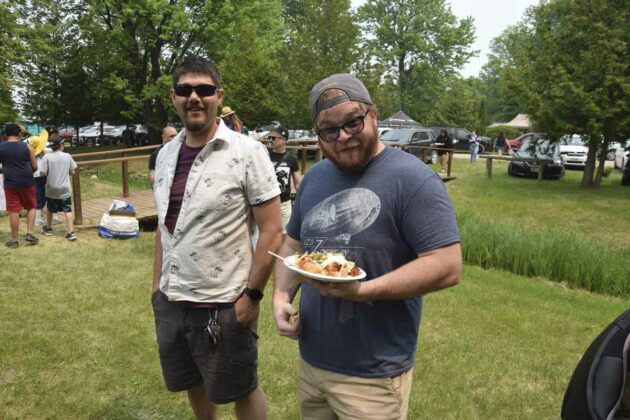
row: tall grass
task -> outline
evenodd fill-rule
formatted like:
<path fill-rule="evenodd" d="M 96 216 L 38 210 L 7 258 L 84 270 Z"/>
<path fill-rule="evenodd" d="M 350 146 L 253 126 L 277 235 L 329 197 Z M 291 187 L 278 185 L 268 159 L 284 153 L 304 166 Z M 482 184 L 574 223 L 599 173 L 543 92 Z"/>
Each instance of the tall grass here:
<path fill-rule="evenodd" d="M 626 248 L 612 247 L 605 243 L 593 240 L 583 236 L 557 230 L 528 229 L 510 224 L 485 221 L 468 211 L 462 211 L 457 214 L 461 232 L 464 261 L 468 264 L 476 265 L 486 268 L 498 268 L 529 277 L 543 277 L 556 282 L 564 282 L 573 287 L 618 296 L 630 297 L 630 249 Z"/>

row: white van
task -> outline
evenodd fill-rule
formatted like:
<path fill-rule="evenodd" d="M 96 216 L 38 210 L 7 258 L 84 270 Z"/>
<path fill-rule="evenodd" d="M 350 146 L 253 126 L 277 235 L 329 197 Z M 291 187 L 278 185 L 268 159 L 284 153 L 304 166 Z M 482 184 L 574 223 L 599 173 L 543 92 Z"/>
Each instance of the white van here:
<path fill-rule="evenodd" d="M 563 136 L 560 140 L 560 154 L 563 164 L 567 166 L 572 166 L 585 167 L 588 153 L 588 141 L 585 135 L 574 134 Z"/>

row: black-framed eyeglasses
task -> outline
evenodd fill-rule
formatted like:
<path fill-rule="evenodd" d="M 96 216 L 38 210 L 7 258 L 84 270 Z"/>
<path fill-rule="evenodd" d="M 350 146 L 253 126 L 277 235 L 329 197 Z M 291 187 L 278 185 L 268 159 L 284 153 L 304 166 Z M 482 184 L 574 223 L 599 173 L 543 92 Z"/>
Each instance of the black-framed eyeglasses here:
<path fill-rule="evenodd" d="M 213 85 L 207 84 L 202 84 L 194 86 L 185 84 L 181 84 L 174 87 L 175 95 L 183 97 L 190 97 L 190 96 L 194 90 L 198 96 L 203 97 L 213 96 L 217 91 L 217 87 Z"/>
<path fill-rule="evenodd" d="M 360 115 L 347 121 L 347 122 L 340 126 L 334 127 L 330 127 L 322 128 L 316 131 L 317 134 L 322 141 L 331 143 L 337 141 L 339 137 L 340 132 L 342 129 L 349 135 L 354 135 L 358 134 L 362 132 L 364 128 L 364 120 L 371 110 L 369 109 Z"/>
<path fill-rule="evenodd" d="M 273 141 L 277 139 L 284 139 L 284 137 L 280 136 L 275 136 L 269 135 L 265 138 L 268 140 Z"/>

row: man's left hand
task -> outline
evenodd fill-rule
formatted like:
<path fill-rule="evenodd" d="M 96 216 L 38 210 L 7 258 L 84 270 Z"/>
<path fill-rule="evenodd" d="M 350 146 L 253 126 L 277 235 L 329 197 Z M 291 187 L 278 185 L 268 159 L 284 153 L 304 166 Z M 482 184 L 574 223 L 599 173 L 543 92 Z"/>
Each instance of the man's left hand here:
<path fill-rule="evenodd" d="M 357 281 L 357 280 L 349 282 L 325 282 L 307 278 L 306 280 L 310 285 L 318 290 L 322 296 L 339 298 L 356 301 L 361 300 L 359 290 L 361 286 L 361 282 Z"/>
<path fill-rule="evenodd" d="M 235 316 L 238 323 L 244 327 L 249 327 L 252 323 L 258 319 L 260 308 L 260 303 L 252 301 L 247 295 L 243 295 L 234 303 Z"/>

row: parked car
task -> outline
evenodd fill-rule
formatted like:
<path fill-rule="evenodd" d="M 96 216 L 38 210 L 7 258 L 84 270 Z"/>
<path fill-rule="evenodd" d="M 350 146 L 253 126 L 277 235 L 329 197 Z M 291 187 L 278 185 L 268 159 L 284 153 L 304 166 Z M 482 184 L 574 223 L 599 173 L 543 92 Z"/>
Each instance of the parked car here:
<path fill-rule="evenodd" d="M 628 159 L 628 154 L 626 154 L 625 162 L 625 166 L 622 172 L 622 179 L 621 184 L 625 186 L 630 186 L 630 159 Z"/>
<path fill-rule="evenodd" d="M 615 155 L 617 150 L 622 147 L 621 143 L 617 142 L 613 142 L 608 145 L 608 147 L 606 155 L 606 160 L 614 161 L 615 159 Z"/>
<path fill-rule="evenodd" d="M 457 150 L 469 151 L 470 146 L 469 141 L 471 137 L 472 133 L 468 130 L 464 128 L 452 127 L 429 127 L 433 132 L 435 137 L 438 137 L 441 130 L 446 129 L 449 136 L 453 139 L 454 143 L 453 148 Z M 492 150 L 493 143 L 491 138 L 486 136 L 480 136 L 479 149 L 478 153 L 480 154 Z"/>
<path fill-rule="evenodd" d="M 560 155 L 565 166 L 575 166 L 584 168 L 586 165 L 588 150 L 588 142 L 586 136 L 576 134 L 564 135 L 560 140 Z"/>
<path fill-rule="evenodd" d="M 616 150 L 614 161 L 614 167 L 621 170 L 626 167 L 628 162 L 630 159 L 630 138 L 625 143 L 624 147 L 621 147 Z"/>
<path fill-rule="evenodd" d="M 76 139 L 76 145 L 83 146 L 90 146 L 96 144 L 98 138 L 100 134 L 100 127 L 96 126 L 88 126 L 80 128 L 77 134 Z"/>
<path fill-rule="evenodd" d="M 552 164 L 547 163 L 544 168 L 543 178 L 552 179 L 563 179 L 565 171 L 559 150 L 559 145 L 556 143 L 541 137 L 530 137 L 523 140 L 520 147 L 514 154 L 515 159 L 522 158 L 529 159 L 533 158 L 540 159 L 548 159 L 553 160 Z M 508 174 L 512 176 L 533 177 L 538 177 L 540 166 L 536 161 L 526 161 L 512 160 L 508 166 Z"/>
<path fill-rule="evenodd" d="M 508 150 L 507 151 L 511 154 L 515 154 L 520 148 L 523 142 L 524 141 L 530 139 L 537 139 L 545 136 L 545 133 L 525 133 L 513 139 L 507 141 Z"/>
<path fill-rule="evenodd" d="M 378 127 L 378 131 L 379 137 L 380 137 L 387 132 L 391 130 L 391 128 L 389 127 Z"/>
<path fill-rule="evenodd" d="M 401 149 L 420 158 L 424 155 L 424 162 L 434 164 L 438 162 L 438 155 L 436 150 L 425 150 L 417 148 L 409 148 L 404 145 L 431 146 L 435 143 L 436 137 L 433 131 L 427 128 L 410 128 L 406 129 L 390 129 L 381 136 L 381 140 L 386 144 L 402 144 Z"/>
<path fill-rule="evenodd" d="M 70 127 L 61 127 L 58 134 L 68 143 L 72 142 L 73 138 L 76 134 L 76 131 Z"/>
<path fill-rule="evenodd" d="M 116 126 L 104 128 L 103 137 L 103 142 L 102 140 L 103 145 L 118 145 L 122 144 L 123 132 L 126 128 L 125 124 Z"/>

